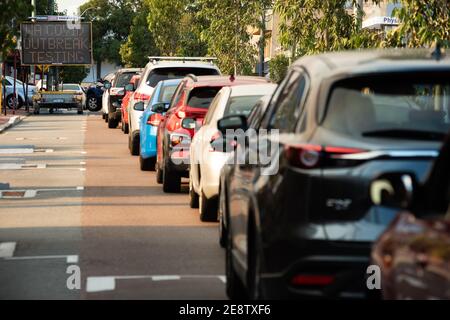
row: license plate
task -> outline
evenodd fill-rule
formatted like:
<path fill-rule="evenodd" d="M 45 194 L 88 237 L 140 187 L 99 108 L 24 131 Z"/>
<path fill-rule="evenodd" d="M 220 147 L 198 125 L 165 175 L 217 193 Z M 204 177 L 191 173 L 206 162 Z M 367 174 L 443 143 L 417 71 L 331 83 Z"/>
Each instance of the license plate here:
<path fill-rule="evenodd" d="M 53 99 L 53 103 L 64 103 L 64 99 Z"/>

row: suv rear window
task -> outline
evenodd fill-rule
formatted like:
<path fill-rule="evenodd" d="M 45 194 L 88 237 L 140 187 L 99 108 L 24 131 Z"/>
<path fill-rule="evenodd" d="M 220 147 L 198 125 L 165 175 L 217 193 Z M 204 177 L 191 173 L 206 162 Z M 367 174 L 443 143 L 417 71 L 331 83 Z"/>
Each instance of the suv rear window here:
<path fill-rule="evenodd" d="M 224 116 L 231 115 L 241 115 L 248 116 L 252 109 L 258 101 L 262 96 L 263 95 L 256 95 L 252 96 L 239 96 L 231 98 L 229 103 L 226 108 L 224 114 Z"/>
<path fill-rule="evenodd" d="M 128 84 L 129 84 L 131 79 L 134 75 L 139 74 L 136 72 L 128 72 L 124 73 L 119 73 L 115 79 L 115 84 L 112 86 L 117 87 L 124 87 Z"/>
<path fill-rule="evenodd" d="M 353 136 L 408 139 L 415 140 L 442 140 L 450 129 L 450 75 L 445 73 L 423 74 L 412 74 L 408 73 L 368 77 L 345 80 L 337 83 L 332 90 L 326 110 L 323 126 L 339 133 Z"/>
<path fill-rule="evenodd" d="M 189 74 L 193 74 L 197 76 L 212 75 L 217 75 L 219 74 L 217 70 L 209 68 L 200 68 L 178 67 L 171 67 L 167 68 L 157 68 L 151 71 L 147 77 L 146 84 L 152 87 L 156 87 L 156 86 L 161 80 L 176 79 L 182 78 Z"/>
<path fill-rule="evenodd" d="M 193 89 L 192 89 L 189 94 L 187 105 L 194 108 L 209 108 L 210 105 L 212 101 L 216 95 L 221 89 L 221 87 L 198 87 Z"/>

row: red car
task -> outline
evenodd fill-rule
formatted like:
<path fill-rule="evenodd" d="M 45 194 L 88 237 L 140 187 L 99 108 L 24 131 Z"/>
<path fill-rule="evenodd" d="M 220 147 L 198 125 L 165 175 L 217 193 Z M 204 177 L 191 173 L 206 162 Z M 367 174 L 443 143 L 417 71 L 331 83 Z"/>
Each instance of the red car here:
<path fill-rule="evenodd" d="M 189 145 L 194 133 L 194 129 L 196 125 L 201 125 L 211 103 L 219 90 L 225 86 L 230 86 L 271 82 L 266 79 L 261 77 L 241 76 L 237 77 L 213 76 L 197 76 L 191 75 L 184 78 L 178 86 L 175 92 L 170 105 L 165 115 L 159 124 L 157 138 L 157 151 L 156 178 L 158 183 L 162 183 L 164 192 L 179 192 L 181 185 L 181 177 L 188 177 L 189 161 Z M 190 126 L 182 128 L 182 121 L 185 119 L 190 120 Z M 155 112 L 161 113 L 166 110 L 155 110 Z M 183 144 L 183 149 L 178 147 Z"/>
<path fill-rule="evenodd" d="M 372 264 L 380 268 L 380 280 L 381 290 L 372 289 L 375 297 L 382 297 L 386 299 L 450 299 L 450 136 L 443 147 L 426 182 L 422 185 L 418 185 L 414 176 L 407 172 L 389 173 L 373 182 L 371 186 L 371 192 L 374 203 L 388 207 L 395 207 L 402 210 L 374 245 L 371 256 Z"/>
<path fill-rule="evenodd" d="M 121 113 L 122 131 L 126 134 L 128 133 L 129 125 L 128 109 L 128 105 L 138 85 L 141 76 L 142 75 L 139 74 L 135 75 L 131 78 L 129 83 L 133 85 L 133 90 L 127 91 L 122 101 L 121 108 Z"/>

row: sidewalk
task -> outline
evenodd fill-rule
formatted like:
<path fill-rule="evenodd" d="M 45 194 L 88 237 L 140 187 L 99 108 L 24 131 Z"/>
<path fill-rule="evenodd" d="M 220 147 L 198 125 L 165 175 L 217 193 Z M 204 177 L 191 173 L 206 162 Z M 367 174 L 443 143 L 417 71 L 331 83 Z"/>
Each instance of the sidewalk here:
<path fill-rule="evenodd" d="M 11 127 L 15 125 L 25 118 L 28 114 L 25 110 L 24 106 L 20 109 L 15 111 L 15 114 L 13 114 L 13 110 L 9 109 L 7 109 L 7 113 L 6 117 L 3 113 L 1 114 L 0 115 L 0 133 L 1 133 L 10 127 Z"/>

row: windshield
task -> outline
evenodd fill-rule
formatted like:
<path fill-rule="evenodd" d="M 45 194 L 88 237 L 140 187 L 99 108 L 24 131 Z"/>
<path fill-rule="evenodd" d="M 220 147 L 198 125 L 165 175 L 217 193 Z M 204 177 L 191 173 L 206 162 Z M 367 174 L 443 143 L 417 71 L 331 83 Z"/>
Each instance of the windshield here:
<path fill-rule="evenodd" d="M 417 77 L 397 76 L 392 79 L 388 77 L 377 79 L 355 79 L 343 82 L 334 87 L 330 97 L 323 125 L 324 127 L 343 134 L 354 136 L 364 136 L 420 139 L 421 135 L 430 138 L 441 139 L 450 130 L 450 87 L 449 78 L 439 81 L 439 77 L 427 80 L 425 76 L 417 78 Z"/>
<path fill-rule="evenodd" d="M 81 88 L 77 85 L 69 84 L 63 84 L 62 89 L 64 91 L 79 91 L 80 89 Z"/>
<path fill-rule="evenodd" d="M 133 72 L 130 72 L 126 73 L 122 73 L 118 75 L 115 79 L 115 82 L 114 87 L 124 87 L 128 84 L 129 84 L 132 77 L 139 73 Z"/>
<path fill-rule="evenodd" d="M 262 96 L 263 95 L 257 95 L 253 96 L 240 96 L 231 98 L 229 103 L 226 108 L 224 114 L 224 116 L 231 115 L 243 115 L 248 116 L 252 109 L 258 101 Z"/>
<path fill-rule="evenodd" d="M 212 101 L 218 92 L 220 91 L 221 87 L 197 87 L 192 90 L 189 94 L 188 102 L 188 106 L 195 108 L 209 108 L 210 105 Z"/>
<path fill-rule="evenodd" d="M 197 76 L 212 75 L 217 75 L 219 74 L 217 70 L 209 68 L 200 68 L 178 67 L 171 67 L 169 68 L 157 68 L 150 72 L 147 78 L 146 82 L 148 86 L 154 87 L 161 81 L 171 79 L 177 79 L 182 78 L 189 74 L 193 74 Z"/>
<path fill-rule="evenodd" d="M 161 102 L 166 103 L 170 103 L 170 102 L 175 91 L 177 87 L 177 85 L 167 85 L 169 86 L 164 86 L 161 88 L 159 97 L 158 101 Z"/>

